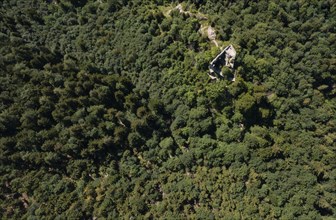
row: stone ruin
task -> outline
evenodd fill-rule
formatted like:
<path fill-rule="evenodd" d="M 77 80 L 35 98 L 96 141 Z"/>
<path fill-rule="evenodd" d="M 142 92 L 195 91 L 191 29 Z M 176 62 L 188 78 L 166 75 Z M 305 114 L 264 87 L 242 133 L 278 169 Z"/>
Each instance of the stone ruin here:
<path fill-rule="evenodd" d="M 233 70 L 234 66 L 234 62 L 236 55 L 236 51 L 232 45 L 228 45 L 230 46 L 225 47 L 211 62 L 209 66 L 209 71 L 211 71 L 207 74 L 209 75 L 211 79 L 217 79 L 219 78 L 217 77 L 224 78 L 224 76 L 222 72 L 222 67 L 225 66 L 227 67 L 231 70 Z M 235 77 L 232 78 L 234 79 L 230 79 L 233 81 L 235 80 Z"/>

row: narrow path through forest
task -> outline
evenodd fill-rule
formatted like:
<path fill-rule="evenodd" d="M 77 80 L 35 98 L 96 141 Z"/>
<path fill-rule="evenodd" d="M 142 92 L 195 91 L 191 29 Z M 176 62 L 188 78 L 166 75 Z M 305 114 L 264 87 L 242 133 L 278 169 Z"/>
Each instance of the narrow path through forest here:
<path fill-rule="evenodd" d="M 219 45 L 216 39 L 216 30 L 207 23 L 205 25 L 201 24 L 201 27 L 199 31 L 201 34 L 206 35 L 211 42 L 215 44 L 216 47 L 219 47 Z M 189 16 L 193 16 L 200 20 L 208 20 L 208 17 L 198 12 L 199 13 L 193 13 L 189 11 L 185 11 L 183 8 L 182 4 L 178 4 L 177 6 L 173 8 L 166 11 L 166 15 L 170 15 L 170 14 L 173 10 L 177 10 L 181 13 L 188 14 Z"/>

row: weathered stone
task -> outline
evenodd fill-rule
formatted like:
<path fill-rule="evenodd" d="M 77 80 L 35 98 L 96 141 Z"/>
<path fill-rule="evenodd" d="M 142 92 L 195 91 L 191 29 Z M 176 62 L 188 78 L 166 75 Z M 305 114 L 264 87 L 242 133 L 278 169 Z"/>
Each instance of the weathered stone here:
<path fill-rule="evenodd" d="M 233 69 L 234 65 L 234 61 L 236 56 L 236 51 L 232 45 L 229 45 L 223 49 L 221 53 L 218 54 L 214 60 L 212 60 L 209 66 L 210 73 L 209 75 L 213 76 L 213 73 L 216 73 L 218 76 L 223 77 L 222 68 L 224 66 L 226 66 L 230 68 L 231 69 Z"/>

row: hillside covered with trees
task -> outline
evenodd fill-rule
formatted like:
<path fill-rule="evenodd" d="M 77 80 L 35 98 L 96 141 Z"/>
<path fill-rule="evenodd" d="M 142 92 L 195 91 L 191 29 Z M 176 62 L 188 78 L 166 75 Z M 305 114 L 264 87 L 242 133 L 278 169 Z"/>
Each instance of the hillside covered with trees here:
<path fill-rule="evenodd" d="M 316 1 L 275 0 L 267 1 L 194 0 L 182 1 L 151 0 L 30 0 L 1 0 L 0 5 L 0 219 L 336 219 L 336 4 L 333 0 Z M 211 80 L 207 74 L 210 61 L 220 52 L 220 47 L 233 44 L 237 51 L 234 73 L 224 69 L 226 75 L 235 74 L 236 80 Z M 210 26 L 217 32 L 215 44 L 204 31 Z"/>

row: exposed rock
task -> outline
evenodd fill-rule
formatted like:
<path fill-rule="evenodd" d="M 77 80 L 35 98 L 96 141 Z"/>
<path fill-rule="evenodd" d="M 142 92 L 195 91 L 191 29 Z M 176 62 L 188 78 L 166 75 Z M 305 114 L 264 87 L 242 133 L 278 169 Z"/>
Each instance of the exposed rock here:
<path fill-rule="evenodd" d="M 215 40 L 216 40 L 216 34 L 215 29 L 210 26 L 209 26 L 207 30 L 209 40 L 212 40 L 210 41 Z"/>
<path fill-rule="evenodd" d="M 216 34 L 215 29 L 210 26 L 209 26 L 207 30 L 207 33 L 208 39 L 212 41 L 216 46 L 217 48 L 218 46 L 218 44 L 216 40 Z"/>

